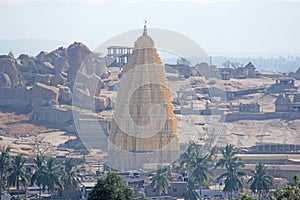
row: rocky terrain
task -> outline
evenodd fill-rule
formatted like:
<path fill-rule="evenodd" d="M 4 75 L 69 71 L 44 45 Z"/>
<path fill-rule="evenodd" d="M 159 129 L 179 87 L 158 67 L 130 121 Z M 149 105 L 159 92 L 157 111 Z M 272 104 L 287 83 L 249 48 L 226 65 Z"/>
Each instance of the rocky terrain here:
<path fill-rule="evenodd" d="M 92 108 L 98 112 L 107 109 L 110 103 L 110 98 L 106 96 L 100 95 L 101 88 L 104 87 L 103 82 L 109 75 L 104 62 L 98 55 L 92 52 L 84 44 L 75 42 L 66 48 L 61 47 L 51 52 L 40 52 L 37 56 L 33 56 L 22 54 L 16 59 L 12 53 L 0 56 L 0 115 L 1 119 L 0 128 L 0 133 L 2 138 L 1 145 L 11 145 L 18 151 L 20 150 L 20 145 L 13 145 L 19 138 L 29 138 L 29 140 L 44 133 L 47 138 L 51 134 L 51 144 L 56 146 L 67 141 L 65 133 L 76 132 L 76 130 L 71 128 L 73 123 L 73 114 L 72 110 L 76 110 L 84 115 L 89 112 L 83 110 Z M 71 101 L 84 102 L 81 104 L 76 104 L 81 108 L 74 108 Z M 91 101 L 95 102 L 95 106 L 91 106 Z"/>
<path fill-rule="evenodd" d="M 0 137 L 4 140 L 0 141 L 0 146 L 11 146 L 14 152 L 20 152 L 27 154 L 34 152 L 37 138 L 50 146 L 59 154 L 66 154 L 58 146 L 68 147 L 68 145 L 61 145 L 68 141 L 77 138 L 77 130 L 74 121 L 81 119 L 99 119 L 109 121 L 112 116 L 114 103 L 116 98 L 120 72 L 119 68 L 106 68 L 105 59 L 93 52 L 83 44 L 76 42 L 67 47 L 61 47 L 51 52 L 41 52 L 36 56 L 22 54 L 16 59 L 12 53 L 0 56 Z M 279 94 L 273 94 L 266 91 L 275 83 L 275 78 L 283 75 L 274 73 L 274 78 L 269 74 L 262 73 L 260 77 L 254 78 L 224 80 L 199 76 L 184 77 L 179 73 L 168 71 L 167 75 L 171 92 L 171 96 L 175 109 L 181 109 L 181 113 L 177 113 L 179 134 L 182 143 L 199 136 L 204 138 L 211 137 L 217 138 L 221 145 L 229 142 L 242 147 L 248 147 L 260 143 L 272 143 L 291 144 L 299 142 L 300 119 L 288 120 L 282 118 L 259 120 L 238 120 L 229 123 L 222 121 L 220 116 L 227 113 L 230 105 L 236 109 L 240 103 L 248 104 L 253 103 L 261 104 L 261 112 L 275 112 L 275 101 Z M 207 115 L 207 110 L 218 110 L 215 114 Z M 207 132 L 205 127 L 215 128 L 215 132 Z M 300 80 L 295 80 L 295 86 L 300 87 Z M 232 98 L 227 98 L 228 94 L 237 94 Z M 204 115 L 197 115 L 198 110 L 204 113 Z"/>

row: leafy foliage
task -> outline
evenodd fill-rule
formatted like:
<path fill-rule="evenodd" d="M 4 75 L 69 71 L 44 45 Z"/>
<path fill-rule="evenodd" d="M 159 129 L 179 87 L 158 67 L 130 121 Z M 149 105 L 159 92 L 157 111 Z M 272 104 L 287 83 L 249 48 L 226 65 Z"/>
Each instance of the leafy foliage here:
<path fill-rule="evenodd" d="M 300 200 L 300 189 L 299 187 L 300 183 L 298 174 L 295 174 L 293 178 L 293 181 L 295 182 L 287 184 L 284 188 L 277 188 L 275 194 L 275 196 L 276 200 L 280 200 L 284 199 L 289 200 Z"/>
<path fill-rule="evenodd" d="M 110 172 L 103 178 L 99 179 L 96 185 L 89 195 L 88 200 L 108 200 L 106 199 L 113 200 L 133 200 L 133 193 L 125 184 L 122 178 L 116 174 L 111 172 Z"/>

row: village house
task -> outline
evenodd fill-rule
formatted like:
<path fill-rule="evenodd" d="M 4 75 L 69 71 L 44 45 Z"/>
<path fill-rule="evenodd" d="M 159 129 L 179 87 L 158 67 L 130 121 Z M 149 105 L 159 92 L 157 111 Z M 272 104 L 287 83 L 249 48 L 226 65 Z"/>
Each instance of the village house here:
<path fill-rule="evenodd" d="M 269 89 L 267 90 L 271 93 L 284 93 L 285 91 L 286 90 L 294 90 L 292 89 L 296 90 L 297 89 L 295 85 L 295 79 L 287 77 L 284 77 L 276 79 L 276 83 L 271 85 Z"/>
<path fill-rule="evenodd" d="M 231 67 L 222 68 L 218 68 L 221 76 L 222 81 L 223 80 L 228 80 L 231 78 L 236 78 L 240 79 L 249 78 L 254 78 L 259 76 L 259 72 L 256 71 L 256 67 L 254 66 L 252 62 L 249 62 L 245 67 L 229 68 Z"/>
<path fill-rule="evenodd" d="M 300 93 L 297 93 L 293 95 L 284 94 L 280 94 L 277 98 L 275 102 L 275 112 L 286 112 L 288 113 L 293 112 L 300 113 Z"/>

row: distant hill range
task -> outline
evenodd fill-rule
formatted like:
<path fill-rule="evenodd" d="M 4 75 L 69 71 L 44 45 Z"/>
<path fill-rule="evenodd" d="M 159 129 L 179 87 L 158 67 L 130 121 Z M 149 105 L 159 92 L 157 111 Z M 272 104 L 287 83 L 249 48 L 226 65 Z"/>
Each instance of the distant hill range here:
<path fill-rule="evenodd" d="M 68 45 L 68 43 L 54 40 L 38 39 L 0 39 L 0 55 L 2 54 L 6 54 L 6 55 L 10 52 L 11 52 L 17 57 L 21 54 L 37 55 L 40 51 L 45 51 L 49 52 L 56 48 L 60 46 L 64 46 Z"/>

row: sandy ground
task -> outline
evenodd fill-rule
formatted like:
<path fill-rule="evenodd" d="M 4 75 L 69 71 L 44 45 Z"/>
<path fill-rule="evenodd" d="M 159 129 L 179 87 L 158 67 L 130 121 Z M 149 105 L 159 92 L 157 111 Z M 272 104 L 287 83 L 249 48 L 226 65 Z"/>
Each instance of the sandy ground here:
<path fill-rule="evenodd" d="M 0 142 L 0 148 L 6 147 L 10 147 L 13 154 L 22 154 L 27 156 L 34 155 L 37 149 L 36 144 L 38 142 L 42 143 L 42 148 L 47 148 L 46 155 L 52 156 L 55 155 L 63 155 L 67 152 L 62 152 L 55 149 L 60 144 L 64 143 L 70 139 L 76 138 L 67 134 L 67 133 L 56 128 L 46 127 L 45 126 L 32 124 L 29 120 L 30 114 L 20 114 L 20 115 L 13 113 L 0 113 L 0 136 L 2 139 Z"/>

